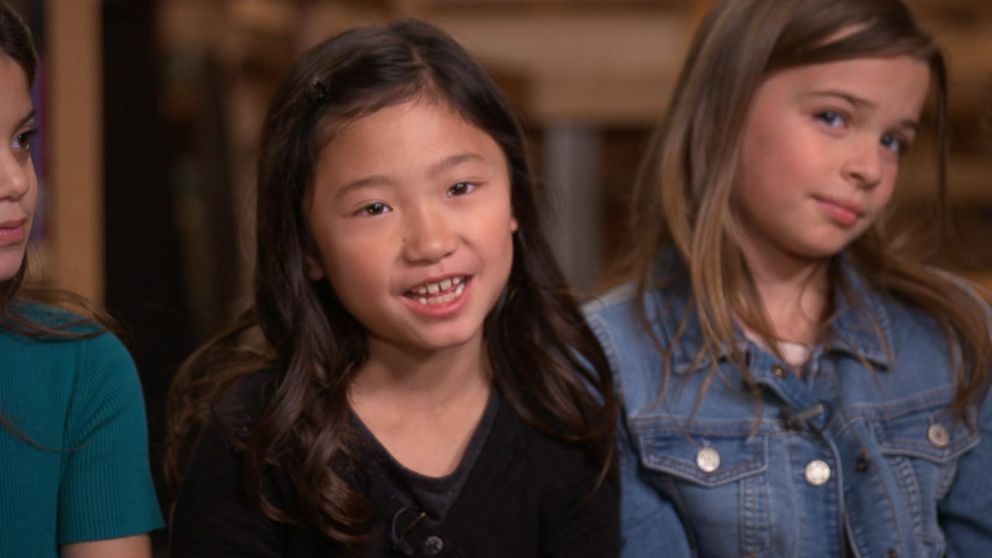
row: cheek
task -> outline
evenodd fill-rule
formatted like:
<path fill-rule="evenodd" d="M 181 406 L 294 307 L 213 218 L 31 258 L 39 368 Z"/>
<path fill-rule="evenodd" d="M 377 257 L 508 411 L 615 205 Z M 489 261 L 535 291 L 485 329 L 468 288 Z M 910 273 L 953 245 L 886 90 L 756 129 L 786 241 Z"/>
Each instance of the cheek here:
<path fill-rule="evenodd" d="M 34 170 L 33 164 L 29 161 L 28 166 L 28 173 L 29 187 L 27 192 L 22 199 L 22 206 L 29 215 L 29 219 L 33 221 L 33 217 L 37 207 L 38 196 L 39 196 L 37 180 Z"/>

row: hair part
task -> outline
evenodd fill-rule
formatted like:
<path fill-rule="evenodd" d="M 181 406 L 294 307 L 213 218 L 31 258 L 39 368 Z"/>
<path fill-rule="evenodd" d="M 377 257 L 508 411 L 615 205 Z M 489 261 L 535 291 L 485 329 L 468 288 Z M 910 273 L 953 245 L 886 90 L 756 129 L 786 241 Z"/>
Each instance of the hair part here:
<path fill-rule="evenodd" d="M 511 188 L 511 203 L 519 228 L 513 239 L 514 257 L 506 289 L 482 326 L 497 389 L 523 419 L 554 438 L 581 445 L 606 475 L 611 469 L 615 421 L 611 381 L 607 361 L 568 289 L 548 241 L 541 214 L 546 193 L 531 172 L 522 130 L 492 79 L 452 38 L 426 23 L 406 19 L 385 27 L 366 27 L 348 31 L 314 47 L 298 60 L 277 90 L 265 120 L 258 169 L 257 218 L 257 258 L 253 307 L 232 327 L 204 345 L 183 364 L 169 393 L 167 475 L 173 487 L 179 487 L 196 432 L 219 414 L 215 411 L 228 388 L 255 370 L 273 371 L 264 406 L 244 442 L 247 495 L 269 517 L 278 521 L 306 522 L 337 542 L 359 542 L 368 534 L 375 513 L 370 503 L 348 481 L 361 472 L 360 436 L 349 421 L 348 386 L 368 355 L 365 329 L 341 304 L 327 280 L 311 281 L 306 276 L 306 257 L 314 250 L 303 214 L 319 151 L 341 125 L 389 106 L 415 99 L 442 102 L 495 140 L 508 160 Z M 263 475 L 270 466 L 281 467 L 292 481 L 301 507 L 297 516 L 274 508 L 261 494 Z M 254 331 L 260 339 L 244 341 Z"/>
<path fill-rule="evenodd" d="M 687 267 L 695 311 L 703 335 L 700 357 L 719 354 L 724 347 L 734 347 L 735 320 L 742 321 L 768 342 L 774 339 L 771 326 L 734 235 L 732 193 L 740 160 L 740 145 L 749 109 L 758 88 L 770 75 L 789 68 L 864 57 L 914 56 L 929 65 L 931 76 L 931 90 L 936 143 L 936 192 L 938 223 L 946 223 L 947 191 L 947 80 L 944 59 L 940 49 L 901 0 L 718 0 L 695 34 L 669 106 L 653 138 L 639 174 L 633 205 L 634 246 L 624 261 L 627 273 L 638 282 L 640 297 L 657 286 L 656 265 L 658 253 L 671 248 Z M 963 416 L 966 407 L 975 403 L 988 379 L 992 355 L 987 318 L 974 315 L 975 296 L 959 283 L 915 260 L 916 256 L 897 250 L 903 238 L 890 234 L 880 222 L 848 247 L 855 265 L 872 286 L 922 308 L 938 320 L 946 336 L 958 389 L 952 408 Z M 753 389 L 754 385 L 741 355 L 731 355 Z M 667 364 L 667 350 L 657 343 Z M 829 317 L 821 330 L 829 329 Z"/>

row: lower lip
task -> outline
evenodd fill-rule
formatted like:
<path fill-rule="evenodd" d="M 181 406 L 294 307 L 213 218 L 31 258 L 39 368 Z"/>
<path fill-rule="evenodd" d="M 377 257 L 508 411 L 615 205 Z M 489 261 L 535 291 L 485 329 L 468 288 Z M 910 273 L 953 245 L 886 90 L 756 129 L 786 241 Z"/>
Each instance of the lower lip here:
<path fill-rule="evenodd" d="M 24 224 L 22 224 L 12 228 L 0 228 L 0 247 L 5 247 L 13 245 L 21 244 L 24 240 L 26 236 L 26 228 Z"/>
<path fill-rule="evenodd" d="M 424 304 L 415 299 L 403 296 L 403 299 L 412 310 L 417 314 L 424 317 L 436 319 L 447 318 L 457 313 L 465 304 L 469 296 L 472 280 L 465 282 L 461 294 L 452 300 L 443 303 L 433 304 Z"/>
<path fill-rule="evenodd" d="M 859 213 L 825 199 L 819 198 L 815 198 L 817 202 L 830 219 L 839 225 L 846 228 L 855 225 L 860 217 Z"/>

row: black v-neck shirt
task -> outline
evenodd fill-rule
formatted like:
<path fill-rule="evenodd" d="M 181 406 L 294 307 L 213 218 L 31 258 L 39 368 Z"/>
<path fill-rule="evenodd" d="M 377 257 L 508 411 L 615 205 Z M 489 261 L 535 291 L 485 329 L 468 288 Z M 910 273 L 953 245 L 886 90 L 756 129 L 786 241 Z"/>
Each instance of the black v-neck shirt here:
<path fill-rule="evenodd" d="M 497 398 L 486 404 L 493 420 L 486 435 L 481 420 L 470 445 L 478 443 L 478 454 L 470 464 L 468 452 L 455 475 L 465 474 L 463 479 L 441 481 L 461 484 L 451 495 L 434 499 L 427 494 L 432 487 L 419 486 L 384 460 L 369 459 L 366 464 L 367 486 L 358 486 L 376 505 L 379 515 L 370 544 L 348 548 L 324 536 L 314 528 L 271 522 L 252 506 L 243 491 L 242 455 L 227 443 L 229 428 L 212 423 L 201 435 L 176 502 L 172 530 L 172 554 L 177 557 L 329 558 L 341 556 L 515 558 L 541 557 L 612 558 L 619 554 L 618 488 L 612 480 L 597 485 L 598 469 L 580 448 L 549 437 L 522 420 L 507 403 Z M 289 477 L 277 469 L 267 479 L 272 504 L 295 514 L 296 500 Z M 392 541 L 399 534 L 400 545 Z"/>
<path fill-rule="evenodd" d="M 432 477 L 418 473 L 404 466 L 395 459 L 358 417 L 354 420 L 366 437 L 373 451 L 373 459 L 378 460 L 378 465 L 388 470 L 396 483 L 401 484 L 400 491 L 404 488 L 408 490 L 414 503 L 427 514 L 425 520 L 429 525 L 436 526 L 440 524 L 460 492 L 479 457 L 490 432 L 500 403 L 500 398 L 496 390 L 492 390 L 487 400 L 486 406 L 472 434 L 461 459 L 455 470 L 449 474 L 441 477 Z"/>

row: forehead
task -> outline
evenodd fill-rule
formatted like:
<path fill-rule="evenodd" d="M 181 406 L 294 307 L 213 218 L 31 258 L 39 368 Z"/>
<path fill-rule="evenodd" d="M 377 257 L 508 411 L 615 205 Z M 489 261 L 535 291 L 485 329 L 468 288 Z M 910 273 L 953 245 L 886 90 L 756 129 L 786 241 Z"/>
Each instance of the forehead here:
<path fill-rule="evenodd" d="M 346 175 L 367 174 L 401 174 L 419 171 L 445 157 L 464 152 L 480 154 L 484 159 L 506 164 L 500 147 L 490 135 L 467 120 L 446 103 L 422 99 L 415 99 L 386 107 L 343 123 L 329 125 L 334 127 L 327 132 L 327 140 L 319 152 L 316 169 L 318 174 Z"/>
<path fill-rule="evenodd" d="M 839 93 L 863 100 L 880 112 L 903 118 L 916 117 L 920 111 L 928 93 L 930 80 L 930 69 L 926 61 L 907 55 L 857 58 L 796 67 L 783 70 L 768 77 L 760 90 L 772 89 L 783 95 L 794 97 L 821 92 Z"/>
<path fill-rule="evenodd" d="M 9 126 L 11 121 L 19 121 L 27 116 L 32 106 L 26 75 L 22 67 L 10 56 L 0 53 L 0 114 L 5 126 Z"/>

